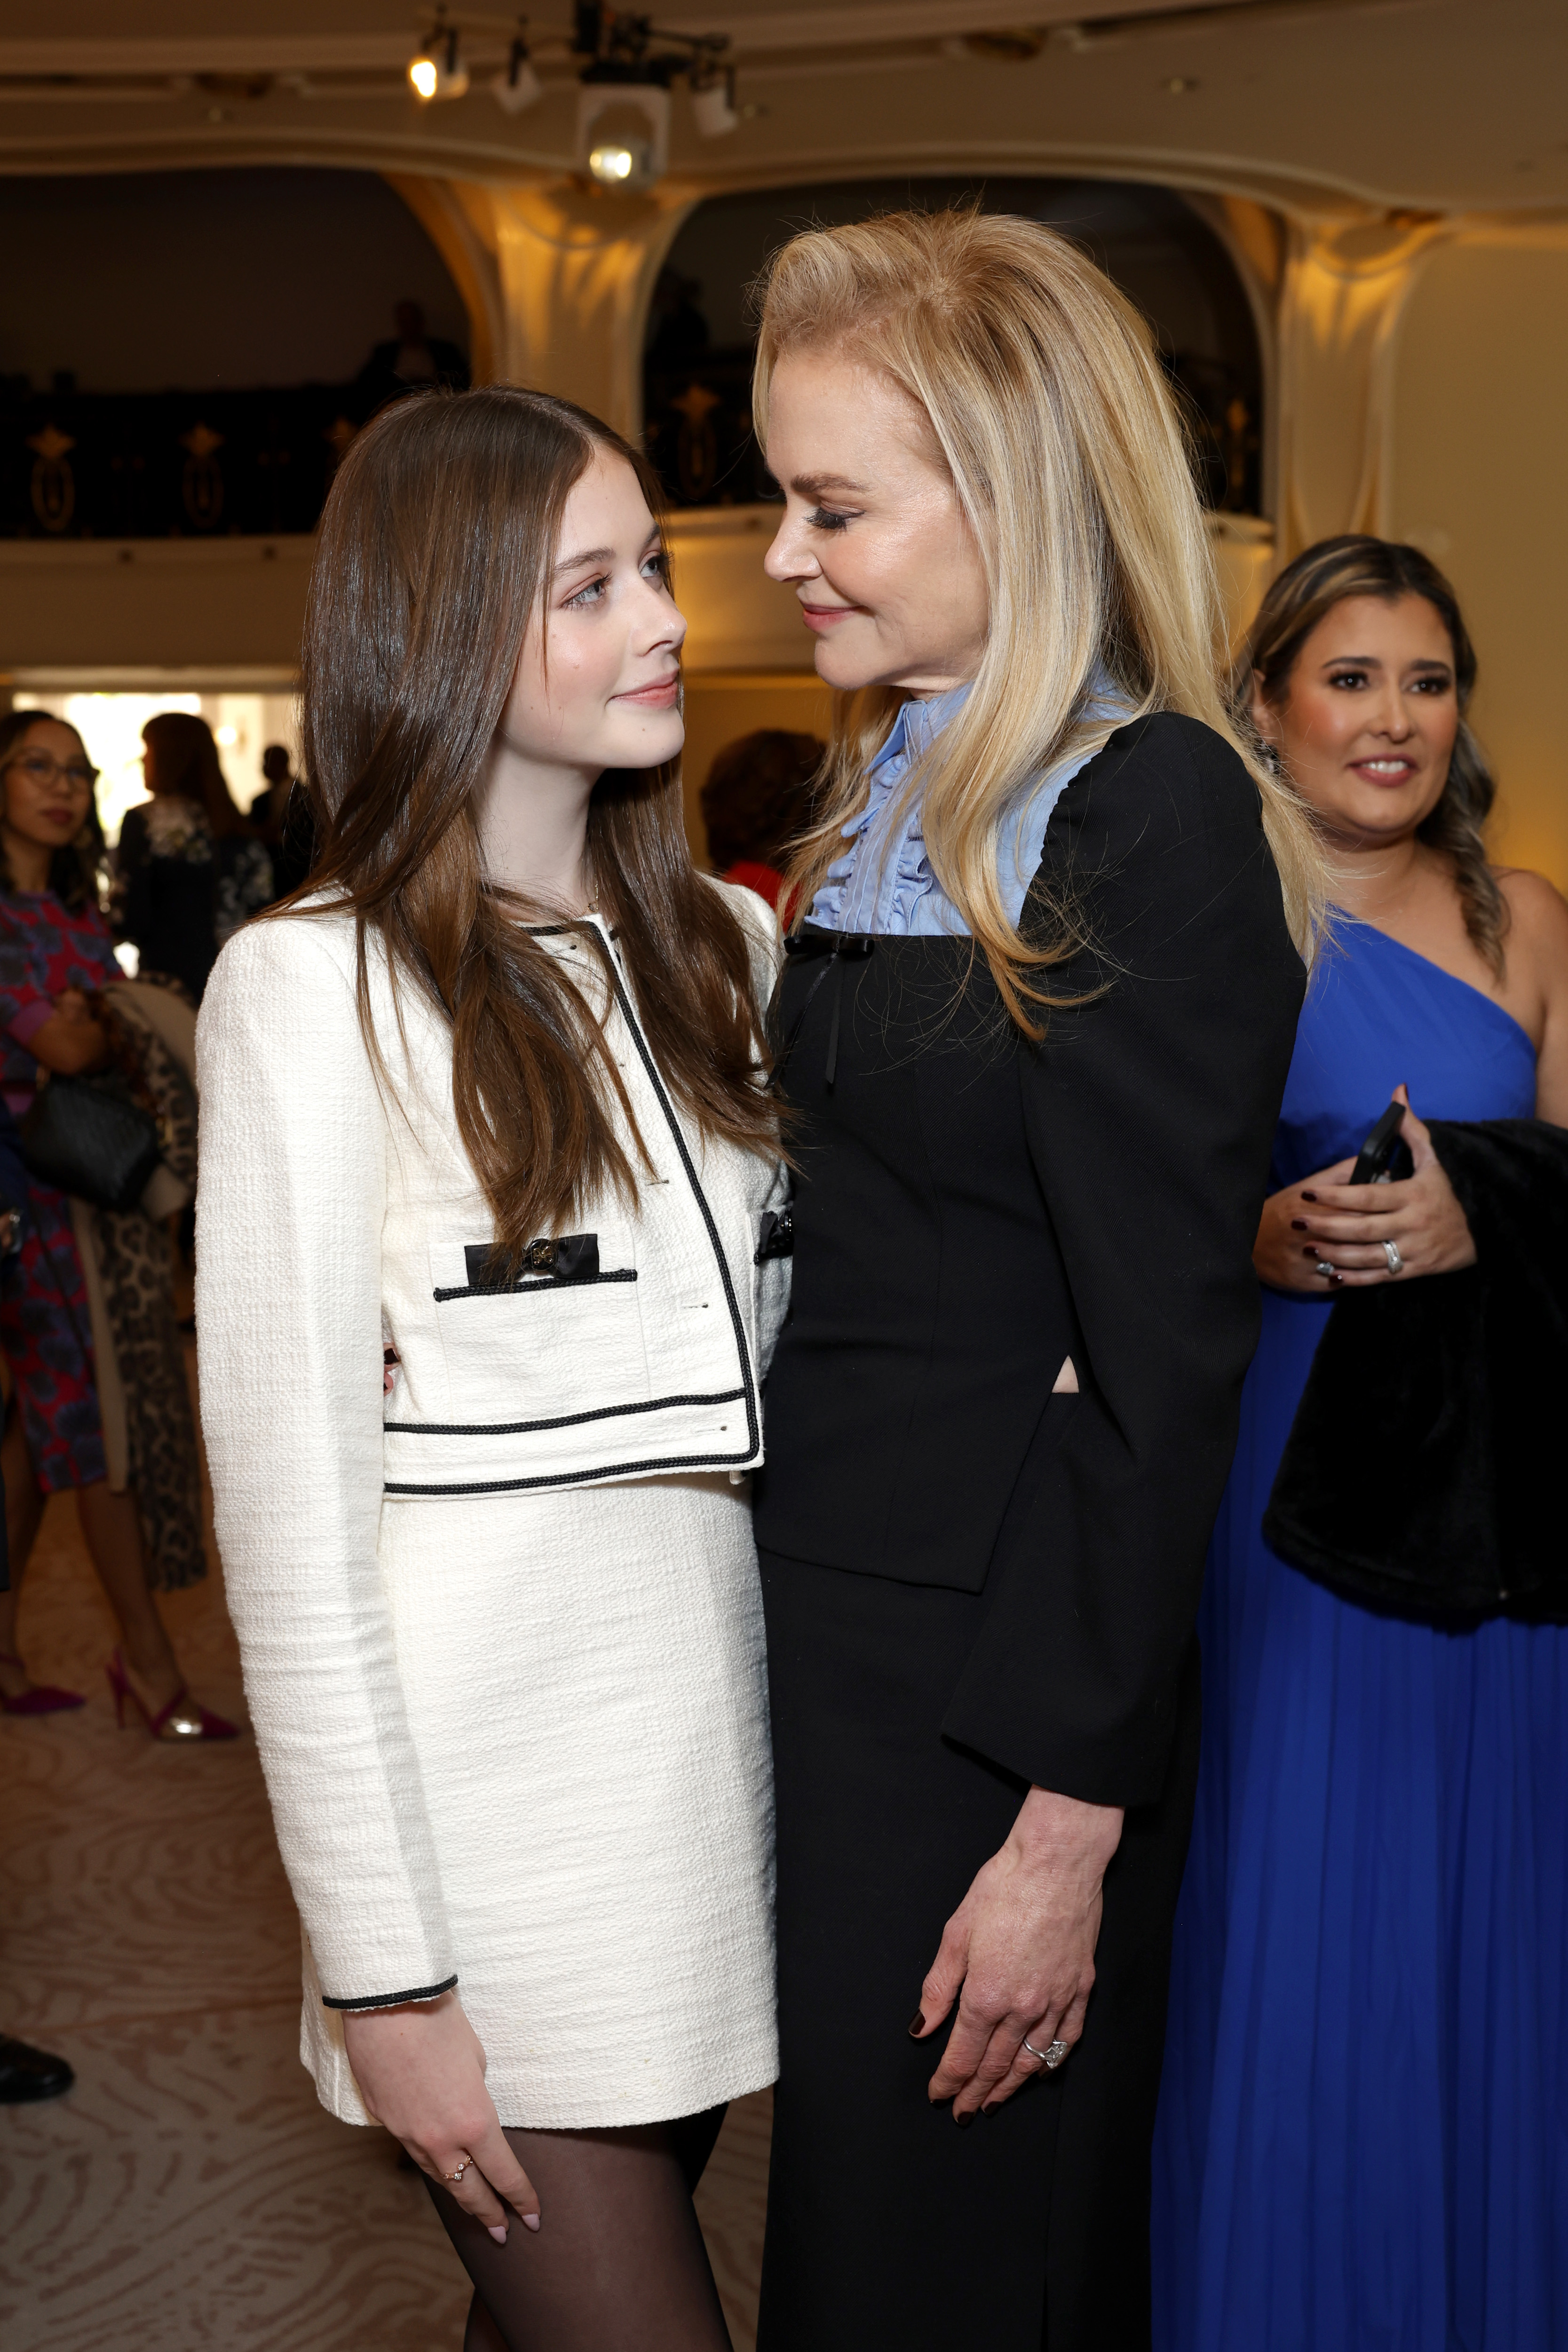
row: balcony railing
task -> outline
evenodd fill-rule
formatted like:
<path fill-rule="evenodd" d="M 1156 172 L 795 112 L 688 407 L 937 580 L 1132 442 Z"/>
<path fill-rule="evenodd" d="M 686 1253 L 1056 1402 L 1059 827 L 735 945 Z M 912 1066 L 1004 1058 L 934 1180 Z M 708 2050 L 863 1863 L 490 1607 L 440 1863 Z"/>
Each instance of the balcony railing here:
<path fill-rule="evenodd" d="M 650 364 L 644 377 L 645 445 L 672 502 L 678 507 L 747 506 L 777 495 L 750 428 L 751 352 L 744 349 L 695 353 L 682 364 Z M 1166 370 L 1187 421 L 1203 503 L 1212 510 L 1255 515 L 1261 510 L 1260 435 L 1256 388 L 1240 372 L 1207 359 L 1177 354 L 1166 356 Z"/>
<path fill-rule="evenodd" d="M 319 519 L 332 473 L 367 412 L 356 385 L 313 384 L 290 389 L 143 394 L 38 394 L 0 383 L 0 537 L 155 539 L 309 532 Z"/>

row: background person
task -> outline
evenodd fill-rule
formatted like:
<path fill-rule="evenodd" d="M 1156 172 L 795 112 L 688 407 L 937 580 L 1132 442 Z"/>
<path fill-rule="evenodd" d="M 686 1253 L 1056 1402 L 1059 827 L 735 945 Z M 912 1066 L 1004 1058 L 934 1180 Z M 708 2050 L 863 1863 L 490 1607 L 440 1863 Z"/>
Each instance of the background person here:
<path fill-rule="evenodd" d="M 108 1672 L 120 1714 L 138 1714 L 153 1737 L 173 1742 L 233 1738 L 235 1727 L 192 1700 L 148 1586 L 148 1556 L 135 1493 L 110 1486 L 88 1286 L 69 1198 L 51 1186 L 28 1180 L 26 1228 L 19 1253 L 0 1271 L 0 1338 L 15 1382 L 17 1402 L 0 1450 L 5 1493 L 11 1589 L 0 1598 L 0 1701 L 8 1714 L 41 1713 L 81 1704 L 76 1695 L 33 1685 L 19 1657 L 15 1623 L 19 1588 L 48 1493 L 75 1488 L 84 1538 L 121 1636 Z M 73 1077 L 102 1070 L 111 1058 L 110 1029 L 96 1003 L 122 980 L 97 897 L 101 841 L 93 809 L 94 770 L 73 727 L 26 709 L 0 718 L 0 1076 L 7 1108 L 19 1118 L 32 1104 L 38 1069 Z M 189 1457 L 171 1474 L 193 1494 L 197 1482 L 187 1402 L 183 1423 L 171 1416 L 159 1450 Z M 177 1357 L 169 1297 L 143 1276 L 141 1321 Z M 175 1554 L 202 1573 L 199 1525 Z M 169 1261 L 165 1235 L 152 1225 L 146 1255 Z"/>
<path fill-rule="evenodd" d="M 314 858 L 315 829 L 308 796 L 300 780 L 294 776 L 289 751 L 279 743 L 266 746 L 261 765 L 267 787 L 251 803 L 250 816 L 267 847 L 271 860 L 274 898 L 287 898 L 306 882 Z"/>
<path fill-rule="evenodd" d="M 1147 2166 L 1164 2023 L 1166 1955 L 1196 1771 L 1197 1689 L 1192 1620 L 1258 1314 L 1250 1251 L 1303 979 L 1285 907 L 1306 938 L 1318 869 L 1301 817 L 1265 772 L 1250 772 L 1214 679 L 1212 580 L 1186 450 L 1146 326 L 1073 245 L 1030 221 L 905 213 L 793 239 L 766 288 L 756 389 L 758 433 L 787 507 L 765 568 L 795 589 L 821 675 L 852 712 L 836 737 L 820 818 L 792 871 L 811 915 L 793 940 L 778 1018 L 798 1170 L 792 1307 L 768 1388 L 768 1464 L 758 1496 L 778 1794 L 780 2060 L 758 2342 L 762 2352 L 1131 2352 L 1148 2342 Z"/>
<path fill-rule="evenodd" d="M 812 821 L 811 786 L 825 760 L 826 747 L 814 734 L 760 729 L 725 746 L 713 760 L 700 796 L 711 864 L 725 879 L 752 889 L 778 909 L 789 850 Z"/>
<path fill-rule="evenodd" d="M 67 2060 L 12 2036 L 0 2033 L 0 2105 L 33 2104 L 65 2095 L 74 2085 L 74 2072 Z M 14 1119 L 8 1108 L 0 1100 L 0 1267 L 17 1253 L 25 1226 L 28 1187 Z M 0 1599 L 10 1590 L 3 1502 L 0 1497 Z M 3 1662 L 16 1666 L 20 1662 L 9 1656 Z M 69 1695 L 47 1694 L 59 1698 Z"/>
<path fill-rule="evenodd" d="M 1568 1629 L 1490 1616 L 1440 1623 L 1358 1602 L 1286 1565 L 1262 1538 L 1262 1516 L 1337 1293 L 1455 1276 L 1477 1256 L 1471 1232 L 1423 1122 L 1542 1118 L 1568 1127 L 1568 908 L 1541 876 L 1490 865 L 1483 842 L 1494 784 L 1465 719 L 1477 664 L 1451 585 L 1416 548 L 1348 536 L 1309 549 L 1273 583 L 1252 631 L 1242 681 L 1258 729 L 1315 815 L 1342 912 L 1312 979 L 1287 1087 L 1255 1256 L 1265 1290 L 1262 1336 L 1244 1394 L 1238 1456 L 1211 1544 L 1202 1612 L 1205 1736 L 1196 1822 L 1178 1920 L 1156 2170 L 1156 2340 L 1170 2352 L 1551 2352 L 1568 2317 L 1567 2034 Z M 1390 1185 L 1347 1186 L 1355 1152 L 1394 1093 L 1416 1107 L 1404 1121 L 1415 1172 Z M 1387 1433 L 1343 1399 L 1346 1440 L 1375 1463 Z"/>
<path fill-rule="evenodd" d="M 231 799 L 210 727 L 193 713 L 164 712 L 149 719 L 142 730 L 144 775 L 151 800 L 126 812 L 117 849 L 111 912 L 117 936 L 137 946 L 141 971 L 173 976 L 198 1003 L 216 954 L 227 939 L 276 895 L 270 855 Z"/>
<path fill-rule="evenodd" d="M 394 337 L 375 345 L 355 382 L 361 411 L 367 415 L 393 397 L 442 386 L 453 390 L 466 390 L 470 381 L 468 364 L 456 344 L 428 335 L 423 306 L 410 298 L 394 305 Z"/>

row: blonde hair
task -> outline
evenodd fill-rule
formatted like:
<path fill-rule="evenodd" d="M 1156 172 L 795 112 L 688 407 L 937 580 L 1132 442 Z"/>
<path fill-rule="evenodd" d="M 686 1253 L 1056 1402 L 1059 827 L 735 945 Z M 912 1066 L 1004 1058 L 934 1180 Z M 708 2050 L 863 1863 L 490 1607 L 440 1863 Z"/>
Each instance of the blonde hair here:
<path fill-rule="evenodd" d="M 797 236 L 774 257 L 763 288 L 753 403 L 758 436 L 765 441 L 772 371 L 789 351 L 831 346 L 882 373 L 924 411 L 984 563 L 990 602 L 987 645 L 970 695 L 911 773 L 931 866 L 987 961 L 1009 1016 L 1031 1037 L 1041 1033 L 1031 1011 L 1056 1003 L 1040 976 L 1083 944 L 1071 905 L 1050 903 L 1044 929 L 1027 939 L 1007 916 L 998 887 L 998 833 L 1009 801 L 1048 762 L 1097 748 L 1126 719 L 1169 709 L 1203 720 L 1238 751 L 1256 782 L 1292 935 L 1305 953 L 1315 935 L 1322 896 L 1318 851 L 1302 807 L 1235 728 L 1218 677 L 1225 650 L 1210 551 L 1183 433 L 1148 328 L 1134 307 L 1068 239 L 1029 219 L 968 211 L 906 212 Z M 806 908 L 841 845 L 843 822 L 865 803 L 867 767 L 904 698 L 894 688 L 836 696 L 833 733 L 816 821 L 793 862 L 789 882 Z M 1103 667 L 1127 710 L 1112 719 L 1091 715 L 1093 684 Z"/>

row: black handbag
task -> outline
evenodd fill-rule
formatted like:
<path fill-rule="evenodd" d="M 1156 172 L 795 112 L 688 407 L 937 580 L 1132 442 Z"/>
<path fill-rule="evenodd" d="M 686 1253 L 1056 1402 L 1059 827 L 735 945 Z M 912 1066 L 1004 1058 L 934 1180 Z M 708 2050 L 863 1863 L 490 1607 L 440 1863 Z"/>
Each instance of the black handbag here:
<path fill-rule="evenodd" d="M 122 1211 L 135 1207 L 161 1156 L 161 1139 L 156 1118 L 116 1088 L 115 1080 L 51 1075 L 19 1123 L 21 1154 L 29 1173 L 40 1182 L 107 1210 Z"/>

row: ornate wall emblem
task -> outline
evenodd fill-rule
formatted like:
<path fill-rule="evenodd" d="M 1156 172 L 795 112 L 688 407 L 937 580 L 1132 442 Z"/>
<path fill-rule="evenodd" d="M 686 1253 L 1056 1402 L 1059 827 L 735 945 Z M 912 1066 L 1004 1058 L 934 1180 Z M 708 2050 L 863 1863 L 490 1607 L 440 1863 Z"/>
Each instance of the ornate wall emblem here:
<path fill-rule="evenodd" d="M 720 396 L 700 383 L 693 382 L 683 394 L 672 400 L 669 405 L 684 418 L 677 436 L 676 462 L 681 491 L 688 500 L 700 501 L 711 491 L 716 476 L 718 453 L 716 434 L 710 419 L 711 412 L 722 404 Z"/>
<path fill-rule="evenodd" d="M 224 503 L 224 480 L 214 453 L 224 445 L 224 437 L 199 422 L 181 438 L 181 445 L 189 452 L 183 475 L 183 500 L 187 516 L 198 530 L 213 530 L 220 520 Z"/>
<path fill-rule="evenodd" d="M 73 471 L 65 456 L 77 446 L 73 438 L 60 432 L 51 421 L 37 434 L 28 437 L 27 446 L 37 453 L 31 474 L 30 491 L 32 509 L 42 530 L 55 534 L 68 530 L 75 509 L 76 489 Z"/>

